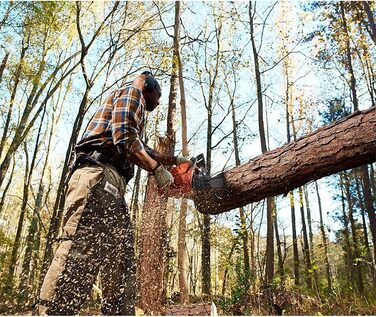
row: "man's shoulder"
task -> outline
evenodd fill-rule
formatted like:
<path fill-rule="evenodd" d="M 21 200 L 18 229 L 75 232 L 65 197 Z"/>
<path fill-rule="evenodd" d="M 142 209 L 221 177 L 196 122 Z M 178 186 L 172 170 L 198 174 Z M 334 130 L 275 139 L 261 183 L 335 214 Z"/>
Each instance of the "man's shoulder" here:
<path fill-rule="evenodd" d="M 140 98 L 142 93 L 141 90 L 131 85 L 125 85 L 115 90 L 114 93 L 115 98 L 127 98 L 138 99 Z"/>

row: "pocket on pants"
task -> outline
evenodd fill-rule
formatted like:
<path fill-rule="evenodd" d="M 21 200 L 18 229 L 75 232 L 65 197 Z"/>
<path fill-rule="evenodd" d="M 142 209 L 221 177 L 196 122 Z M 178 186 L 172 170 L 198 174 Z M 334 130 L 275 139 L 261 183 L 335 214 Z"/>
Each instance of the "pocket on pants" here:
<path fill-rule="evenodd" d="M 69 180 L 66 196 L 64 211 L 63 230 L 63 235 L 70 235 L 74 233 L 80 220 L 89 196 L 92 191 L 99 185 L 103 178 L 103 167 L 99 166 L 85 166 L 76 170 L 73 174 L 70 181 Z"/>

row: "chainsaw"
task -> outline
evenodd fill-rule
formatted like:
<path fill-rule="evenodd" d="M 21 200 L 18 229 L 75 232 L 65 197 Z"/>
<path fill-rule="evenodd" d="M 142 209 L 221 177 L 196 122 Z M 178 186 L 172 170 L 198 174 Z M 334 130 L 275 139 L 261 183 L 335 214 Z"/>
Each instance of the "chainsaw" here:
<path fill-rule="evenodd" d="M 174 183 L 170 187 L 167 192 L 168 196 L 181 197 L 188 197 L 192 195 L 194 191 L 204 189 L 220 189 L 224 188 L 225 184 L 224 178 L 222 173 L 212 177 L 207 172 L 205 159 L 203 154 L 200 154 L 196 157 L 192 157 L 190 162 L 183 163 L 179 165 L 175 166 L 170 169 L 170 172 L 174 178 Z"/>

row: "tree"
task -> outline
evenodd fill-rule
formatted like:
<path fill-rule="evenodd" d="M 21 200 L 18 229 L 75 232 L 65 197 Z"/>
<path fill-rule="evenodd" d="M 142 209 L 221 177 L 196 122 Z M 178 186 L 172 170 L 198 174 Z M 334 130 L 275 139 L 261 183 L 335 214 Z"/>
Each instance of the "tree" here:
<path fill-rule="evenodd" d="M 352 235 L 353 245 L 353 249 L 354 263 L 353 263 L 356 275 L 356 285 L 358 290 L 360 294 L 364 294 L 364 290 L 362 274 L 362 269 L 360 264 L 361 258 L 360 260 L 360 255 L 358 241 L 357 231 L 354 218 L 354 205 L 353 198 L 350 192 L 350 186 L 348 177 L 346 173 L 347 172 L 343 172 L 343 177 L 345 193 L 347 201 L 349 211 L 348 216 L 350 223 Z"/>
<path fill-rule="evenodd" d="M 255 70 L 256 88 L 257 92 L 258 112 L 258 122 L 260 139 L 261 145 L 261 149 L 262 153 L 266 153 L 267 148 L 264 125 L 264 110 L 261 77 L 261 73 L 259 63 L 259 54 L 256 46 L 255 37 L 254 23 L 256 12 L 256 3 L 252 8 L 252 2 L 249 2 L 249 17 L 250 33 L 252 46 L 253 58 Z M 274 219 L 273 221 L 274 214 L 273 216 L 274 211 L 273 206 L 275 206 L 272 196 L 267 196 L 267 237 L 266 260 L 266 270 L 265 281 L 267 286 L 272 282 L 274 275 L 274 239 L 273 227 Z"/>
<path fill-rule="evenodd" d="M 186 219 L 188 208 L 188 202 L 186 198 L 182 198 L 181 203 L 179 217 L 178 247 L 178 259 L 179 281 L 179 287 L 181 295 L 181 301 L 183 304 L 189 302 L 189 296 L 187 282 L 187 262 L 186 239 Z M 187 125 L 186 104 L 185 89 L 183 73 L 183 65 L 180 50 L 180 29 L 179 31 L 181 15 L 180 2 L 176 0 L 175 5 L 175 24 L 174 53 L 176 49 L 176 56 L 178 61 L 180 98 L 181 113 L 182 131 L 182 154 L 185 158 L 189 156 L 187 135 Z"/>
<path fill-rule="evenodd" d="M 319 129 L 293 142 L 259 156 L 240 166 L 230 169 L 223 173 L 225 179 L 226 187 L 222 190 L 204 190 L 193 196 L 197 208 L 204 213 L 216 214 L 230 210 L 254 201 L 258 201 L 268 196 L 283 194 L 310 181 L 350 168 L 375 161 L 376 156 L 374 131 L 376 122 L 375 116 L 376 108 L 372 108 L 357 112 L 337 122 Z M 319 147 L 321 152 L 316 152 Z"/>
<path fill-rule="evenodd" d="M 317 181 L 315 181 L 315 186 L 317 197 L 318 205 L 320 220 L 320 228 L 323 244 L 325 260 L 326 270 L 326 275 L 328 291 L 331 292 L 332 288 L 332 281 L 331 272 L 328 255 L 328 244 L 324 225 L 322 209 L 321 198 L 319 191 L 319 187 L 318 186 Z"/>

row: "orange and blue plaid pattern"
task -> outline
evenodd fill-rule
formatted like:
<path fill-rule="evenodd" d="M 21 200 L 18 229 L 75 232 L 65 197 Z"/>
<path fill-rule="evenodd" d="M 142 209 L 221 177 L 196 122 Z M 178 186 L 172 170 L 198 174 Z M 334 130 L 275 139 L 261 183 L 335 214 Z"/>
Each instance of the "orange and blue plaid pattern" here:
<path fill-rule="evenodd" d="M 144 130 L 144 122 L 145 100 L 140 90 L 132 86 L 127 86 L 113 92 L 96 112 L 90 122 L 82 138 L 78 143 L 76 147 L 76 152 L 86 152 L 94 150 L 98 150 L 102 152 L 113 151 L 115 145 L 118 151 L 128 157 L 133 153 L 145 149 L 146 145 L 144 145 L 142 141 Z"/>

